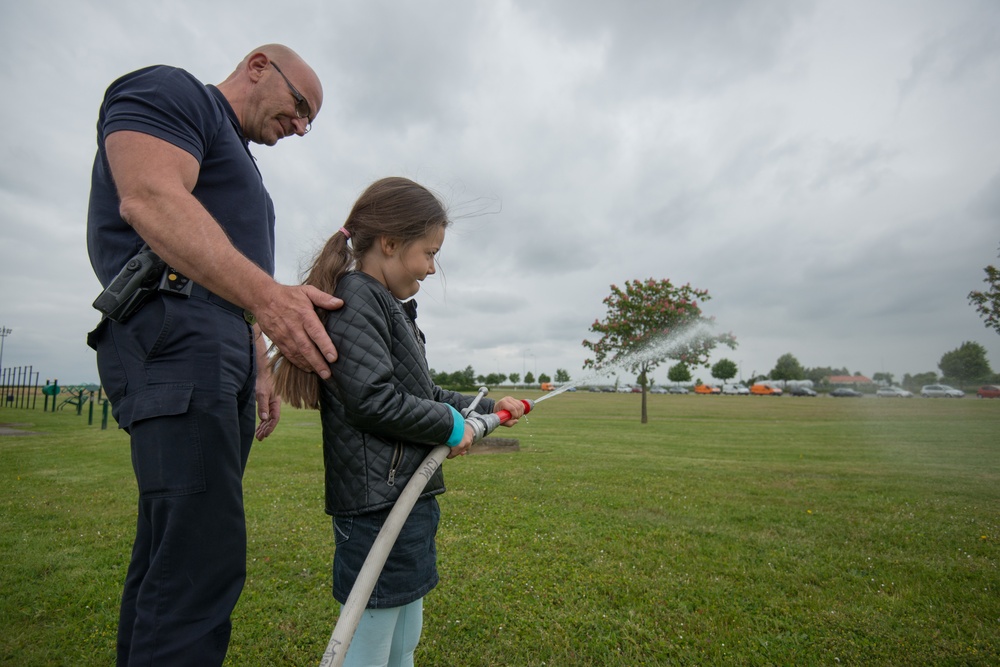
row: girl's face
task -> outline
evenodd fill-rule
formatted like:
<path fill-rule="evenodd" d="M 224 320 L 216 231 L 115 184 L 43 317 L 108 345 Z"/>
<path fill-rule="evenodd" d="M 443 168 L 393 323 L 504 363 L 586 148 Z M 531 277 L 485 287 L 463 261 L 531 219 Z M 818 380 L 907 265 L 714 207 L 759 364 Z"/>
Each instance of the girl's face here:
<path fill-rule="evenodd" d="M 423 236 L 406 245 L 394 245 L 386 258 L 382 273 L 385 285 L 398 300 L 407 300 L 419 291 L 420 283 L 429 275 L 435 274 L 435 257 L 443 243 L 445 235 L 445 226 L 436 226 Z"/>

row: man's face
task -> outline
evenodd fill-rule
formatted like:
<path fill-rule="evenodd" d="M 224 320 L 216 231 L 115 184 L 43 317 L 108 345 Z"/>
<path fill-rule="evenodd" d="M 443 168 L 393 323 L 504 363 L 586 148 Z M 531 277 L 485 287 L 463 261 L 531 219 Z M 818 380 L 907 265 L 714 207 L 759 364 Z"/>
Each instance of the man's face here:
<path fill-rule="evenodd" d="M 249 140 L 255 143 L 271 146 L 284 137 L 295 134 L 301 136 L 307 133 L 322 103 L 322 89 L 314 73 L 306 66 L 293 60 L 283 65 L 270 61 L 261 76 L 254 91 L 253 102 L 249 107 L 250 112 L 244 120 L 244 133 Z"/>

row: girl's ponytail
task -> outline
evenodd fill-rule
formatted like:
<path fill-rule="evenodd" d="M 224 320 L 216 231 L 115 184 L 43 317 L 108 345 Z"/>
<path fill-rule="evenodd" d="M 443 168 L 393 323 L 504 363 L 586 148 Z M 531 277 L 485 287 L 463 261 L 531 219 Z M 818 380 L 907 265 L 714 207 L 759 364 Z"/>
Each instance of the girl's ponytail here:
<path fill-rule="evenodd" d="M 276 393 L 281 396 L 284 401 L 297 408 L 318 409 L 320 379 L 317 375 L 303 370 L 288 361 L 278 349 L 269 362 Z M 340 279 L 350 269 L 353 262 L 352 251 L 348 244 L 349 232 L 344 227 L 329 238 L 315 259 L 307 277 L 303 284 L 311 285 L 329 294 L 333 294 Z M 317 314 L 324 323 L 329 315 L 329 311 L 317 309 Z"/>

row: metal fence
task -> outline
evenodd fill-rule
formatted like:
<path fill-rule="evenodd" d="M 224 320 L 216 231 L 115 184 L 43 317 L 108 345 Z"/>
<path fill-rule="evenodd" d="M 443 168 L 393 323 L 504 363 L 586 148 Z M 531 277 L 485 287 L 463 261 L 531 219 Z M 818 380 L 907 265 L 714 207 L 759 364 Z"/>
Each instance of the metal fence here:
<path fill-rule="evenodd" d="M 37 403 L 39 372 L 33 370 L 33 366 L 25 366 L 21 367 L 11 367 L 0 369 L 0 390 L 2 398 L 0 405 L 13 408 L 34 409 Z"/>

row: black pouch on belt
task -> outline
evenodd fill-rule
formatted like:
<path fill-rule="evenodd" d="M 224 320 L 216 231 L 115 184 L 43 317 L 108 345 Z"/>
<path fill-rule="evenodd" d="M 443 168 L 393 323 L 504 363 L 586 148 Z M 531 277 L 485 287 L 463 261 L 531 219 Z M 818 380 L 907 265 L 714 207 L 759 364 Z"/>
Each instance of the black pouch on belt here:
<path fill-rule="evenodd" d="M 165 262 L 150 249 L 148 245 L 144 245 L 137 255 L 131 258 L 105 290 L 94 301 L 93 306 L 108 318 L 118 322 L 124 322 L 142 306 L 154 292 L 158 291 L 166 266 Z"/>

